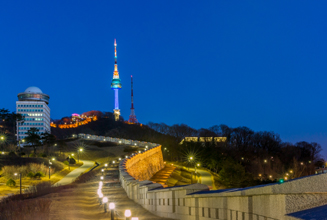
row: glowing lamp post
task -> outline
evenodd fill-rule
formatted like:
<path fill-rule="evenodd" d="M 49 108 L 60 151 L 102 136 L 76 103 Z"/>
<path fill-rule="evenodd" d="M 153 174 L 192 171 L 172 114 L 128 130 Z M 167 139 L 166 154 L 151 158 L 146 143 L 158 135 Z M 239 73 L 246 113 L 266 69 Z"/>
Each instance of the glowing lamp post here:
<path fill-rule="evenodd" d="M 111 220 L 114 220 L 114 214 L 115 204 L 113 203 L 109 203 L 109 208 L 111 211 Z"/>
<path fill-rule="evenodd" d="M 129 210 L 125 210 L 124 214 L 126 218 L 126 220 L 132 220 L 130 219 L 131 215 L 131 211 Z"/>
<path fill-rule="evenodd" d="M 81 147 L 78 151 L 78 161 L 79 163 L 79 158 L 80 152 L 84 151 L 83 150 Z"/>
<path fill-rule="evenodd" d="M 121 161 L 121 158 L 119 158 L 119 161 Z"/>
<path fill-rule="evenodd" d="M 105 178 L 102 176 L 99 178 L 102 180 Z"/>
<path fill-rule="evenodd" d="M 99 196 L 100 205 L 102 205 L 102 201 L 103 195 L 104 194 L 100 193 Z"/>
<path fill-rule="evenodd" d="M 104 169 L 101 169 L 102 175 L 104 174 Z"/>
<path fill-rule="evenodd" d="M 107 205 L 108 199 L 107 197 L 103 197 L 102 201 L 104 205 L 104 212 L 107 212 L 107 207 L 106 209 Z"/>
<path fill-rule="evenodd" d="M 22 184 L 21 177 L 21 173 L 19 173 L 20 183 L 20 194 L 22 194 Z M 14 173 L 15 176 L 17 176 L 17 173 Z"/>
<path fill-rule="evenodd" d="M 105 167 L 106 171 L 107 170 L 108 164 L 106 162 Z"/>
<path fill-rule="evenodd" d="M 115 161 L 112 161 L 113 164 L 115 164 Z"/>
<path fill-rule="evenodd" d="M 131 220 L 139 220 L 139 218 L 137 217 L 132 217 Z"/>

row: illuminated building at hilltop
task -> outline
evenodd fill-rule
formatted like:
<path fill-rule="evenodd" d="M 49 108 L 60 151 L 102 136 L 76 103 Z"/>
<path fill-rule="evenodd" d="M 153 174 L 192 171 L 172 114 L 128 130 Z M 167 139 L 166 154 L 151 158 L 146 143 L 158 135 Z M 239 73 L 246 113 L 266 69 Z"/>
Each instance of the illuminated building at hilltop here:
<path fill-rule="evenodd" d="M 118 67 L 117 60 L 117 52 L 116 48 L 117 44 L 116 43 L 116 38 L 114 42 L 115 54 L 115 62 L 114 67 L 113 78 L 111 84 L 111 89 L 113 89 L 115 94 L 115 102 L 114 113 L 115 121 L 118 121 L 119 119 L 120 114 L 119 103 L 118 91 L 120 90 L 122 85 L 121 86 L 121 81 L 119 77 Z"/>
<path fill-rule="evenodd" d="M 131 76 L 131 113 L 129 117 L 128 123 L 134 124 L 139 122 L 137 121 L 134 109 L 133 98 L 133 76 Z"/>
<path fill-rule="evenodd" d="M 45 94 L 37 87 L 32 87 L 27 88 L 23 93 L 18 93 L 18 101 L 16 101 L 16 112 L 24 116 L 25 117 L 23 122 L 17 123 L 17 140 L 19 141 L 23 139 L 27 136 L 27 132 L 32 128 L 36 128 L 40 131 L 36 132 L 40 135 L 46 132 L 51 133 L 50 124 L 50 108 L 48 107 L 49 101 L 49 95 Z"/>

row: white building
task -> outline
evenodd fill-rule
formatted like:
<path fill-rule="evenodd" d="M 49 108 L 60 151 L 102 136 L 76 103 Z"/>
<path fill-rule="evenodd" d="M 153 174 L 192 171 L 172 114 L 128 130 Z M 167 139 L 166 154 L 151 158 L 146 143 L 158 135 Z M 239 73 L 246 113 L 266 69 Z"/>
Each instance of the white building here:
<path fill-rule="evenodd" d="M 27 131 L 31 128 L 35 127 L 35 128 L 39 129 L 39 133 L 40 135 L 46 132 L 51 133 L 50 122 L 50 108 L 48 107 L 49 101 L 49 95 L 45 94 L 37 87 L 29 87 L 22 93 L 18 93 L 18 101 L 16 101 L 16 113 L 19 113 L 25 116 L 24 122 L 18 123 L 17 128 L 17 140 L 20 141 L 24 139 L 27 135 Z"/>

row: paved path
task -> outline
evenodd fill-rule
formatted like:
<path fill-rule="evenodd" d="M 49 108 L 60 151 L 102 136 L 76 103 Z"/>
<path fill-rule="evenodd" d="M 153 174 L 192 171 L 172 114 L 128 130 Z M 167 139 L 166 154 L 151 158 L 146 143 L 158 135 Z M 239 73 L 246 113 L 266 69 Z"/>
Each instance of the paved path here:
<path fill-rule="evenodd" d="M 197 173 L 199 173 L 201 177 L 200 178 L 200 179 L 199 183 L 206 185 L 210 187 L 210 189 L 214 189 L 213 178 L 213 177 L 210 172 L 203 170 L 196 169 Z M 195 169 L 194 168 L 190 168 L 186 167 L 188 168 L 184 167 L 188 170 L 194 172 Z M 181 168 L 185 166 L 175 165 L 174 166 Z"/>
<path fill-rule="evenodd" d="M 94 161 L 84 160 L 79 160 L 83 162 L 83 165 L 81 167 L 77 168 L 68 174 L 63 178 L 55 184 L 55 186 L 62 185 L 66 185 L 71 183 L 82 173 L 91 167 L 95 166 Z"/>

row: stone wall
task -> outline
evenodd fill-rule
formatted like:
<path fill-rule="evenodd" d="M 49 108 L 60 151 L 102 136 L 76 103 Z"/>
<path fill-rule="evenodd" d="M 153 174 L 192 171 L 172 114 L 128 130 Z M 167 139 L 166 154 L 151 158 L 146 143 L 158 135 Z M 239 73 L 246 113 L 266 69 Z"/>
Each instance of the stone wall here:
<path fill-rule="evenodd" d="M 164 188 L 161 184 L 150 182 L 147 178 L 164 166 L 162 162 L 161 146 L 157 145 L 149 150 L 133 156 L 122 161 L 119 166 L 121 184 L 127 193 L 128 197 L 144 207 L 144 208 L 160 217 L 185 220 L 210 220 L 214 219 L 233 220 L 291 220 L 300 219 L 289 215 L 296 212 L 327 204 L 327 174 L 316 175 L 284 182 L 281 184 L 272 184 L 246 188 L 242 189 L 231 189 L 210 191 L 207 185 L 199 184 L 195 184 L 168 188 Z"/>
<path fill-rule="evenodd" d="M 161 149 L 161 145 L 142 152 L 135 155 L 130 158 L 126 159 L 125 167 L 130 176 L 140 181 L 147 180 L 151 178 L 155 173 L 164 168 L 163 156 L 162 153 Z"/>

